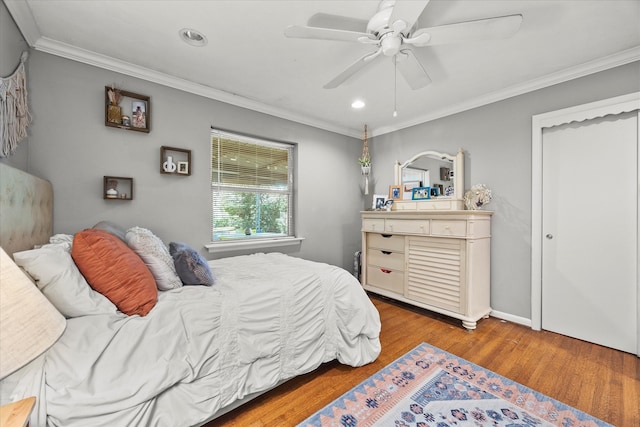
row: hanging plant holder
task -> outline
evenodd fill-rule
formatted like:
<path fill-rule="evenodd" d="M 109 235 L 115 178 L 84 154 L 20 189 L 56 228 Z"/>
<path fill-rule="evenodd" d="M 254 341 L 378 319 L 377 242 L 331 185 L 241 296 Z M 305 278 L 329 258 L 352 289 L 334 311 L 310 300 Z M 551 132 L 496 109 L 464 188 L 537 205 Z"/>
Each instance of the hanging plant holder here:
<path fill-rule="evenodd" d="M 367 195 L 369 194 L 369 177 L 371 170 L 371 160 L 369 154 L 368 142 L 367 131 L 367 126 L 365 123 L 364 130 L 363 145 L 363 149 L 362 156 L 358 160 L 361 166 L 361 174 L 365 177 L 364 188 L 364 194 Z"/>

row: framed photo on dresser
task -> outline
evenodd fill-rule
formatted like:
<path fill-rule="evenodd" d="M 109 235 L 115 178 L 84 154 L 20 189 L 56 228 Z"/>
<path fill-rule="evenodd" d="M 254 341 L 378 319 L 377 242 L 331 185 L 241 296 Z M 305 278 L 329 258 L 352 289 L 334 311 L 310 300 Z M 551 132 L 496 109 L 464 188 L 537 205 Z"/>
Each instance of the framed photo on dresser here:
<path fill-rule="evenodd" d="M 374 210 L 377 209 L 384 209 L 386 205 L 387 197 L 386 195 L 374 194 L 373 199 L 373 203 L 372 207 Z"/>

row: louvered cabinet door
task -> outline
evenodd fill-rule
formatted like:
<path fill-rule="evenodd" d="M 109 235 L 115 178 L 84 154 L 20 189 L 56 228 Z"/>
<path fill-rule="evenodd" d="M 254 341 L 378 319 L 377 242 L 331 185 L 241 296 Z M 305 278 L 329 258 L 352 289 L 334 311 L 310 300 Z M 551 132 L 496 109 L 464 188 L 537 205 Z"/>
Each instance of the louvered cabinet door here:
<path fill-rule="evenodd" d="M 466 305 L 466 261 L 465 240 L 459 239 L 451 239 L 410 236 L 409 240 L 408 255 L 408 267 L 407 271 L 408 277 L 405 294 L 407 298 L 457 313 L 464 313 Z"/>

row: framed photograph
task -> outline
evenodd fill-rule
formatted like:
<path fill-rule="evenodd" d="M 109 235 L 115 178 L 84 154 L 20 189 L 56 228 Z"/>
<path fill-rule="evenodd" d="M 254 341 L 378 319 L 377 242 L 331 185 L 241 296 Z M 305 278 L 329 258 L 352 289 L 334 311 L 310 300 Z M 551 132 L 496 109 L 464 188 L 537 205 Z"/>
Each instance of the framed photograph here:
<path fill-rule="evenodd" d="M 404 192 L 408 192 L 411 193 L 413 189 L 413 188 L 422 186 L 422 182 L 420 181 L 407 181 L 409 182 L 404 182 L 403 187 L 404 185 Z"/>
<path fill-rule="evenodd" d="M 374 194 L 373 199 L 373 204 L 372 208 L 375 209 L 385 209 L 387 199 L 387 195 Z"/>
<path fill-rule="evenodd" d="M 440 194 L 440 189 L 437 187 L 430 187 L 430 197 L 438 197 Z"/>
<path fill-rule="evenodd" d="M 431 192 L 430 194 L 431 187 L 416 187 L 412 189 L 412 200 L 423 200 L 430 199 Z"/>
<path fill-rule="evenodd" d="M 450 181 L 452 177 L 452 174 L 450 173 L 454 172 L 449 168 L 441 167 L 440 170 L 440 180 L 443 181 Z"/>
<path fill-rule="evenodd" d="M 389 194 L 388 198 L 391 200 L 398 200 L 402 198 L 402 191 L 401 186 L 391 185 L 389 187 Z"/>
<path fill-rule="evenodd" d="M 185 161 L 179 161 L 177 164 L 177 173 L 182 174 L 189 174 L 189 163 Z"/>
<path fill-rule="evenodd" d="M 132 127 L 137 128 L 147 128 L 146 121 L 147 123 L 146 114 L 146 103 L 143 101 L 132 101 Z"/>

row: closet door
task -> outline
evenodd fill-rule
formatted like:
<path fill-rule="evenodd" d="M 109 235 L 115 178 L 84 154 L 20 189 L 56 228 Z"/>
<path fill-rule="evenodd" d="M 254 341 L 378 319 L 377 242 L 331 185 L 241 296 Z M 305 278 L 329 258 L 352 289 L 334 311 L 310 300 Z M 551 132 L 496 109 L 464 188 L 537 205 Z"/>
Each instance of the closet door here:
<path fill-rule="evenodd" d="M 631 353 L 636 353 L 638 332 L 637 320 L 638 290 L 637 264 L 638 180 L 638 112 L 615 115 L 544 129 L 542 143 L 542 232 L 542 328 Z"/>

